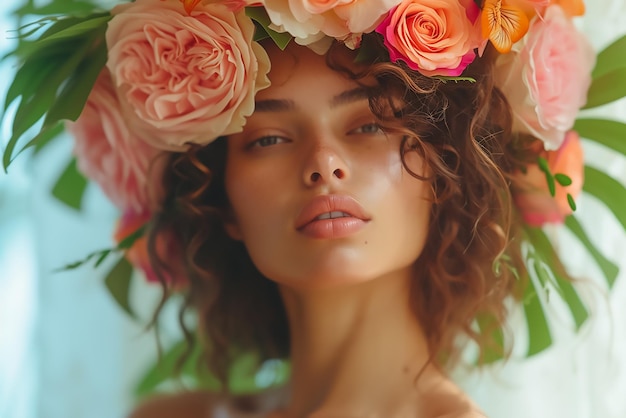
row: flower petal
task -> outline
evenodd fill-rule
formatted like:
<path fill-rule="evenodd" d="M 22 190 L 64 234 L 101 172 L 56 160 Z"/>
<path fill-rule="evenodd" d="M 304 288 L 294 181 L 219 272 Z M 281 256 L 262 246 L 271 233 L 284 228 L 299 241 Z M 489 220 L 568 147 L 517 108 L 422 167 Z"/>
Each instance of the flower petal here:
<path fill-rule="evenodd" d="M 523 37 L 528 30 L 529 24 L 528 18 L 523 10 L 514 7 L 503 5 L 502 0 L 487 0 L 482 11 L 481 20 L 483 36 L 490 39 L 495 48 L 501 53 L 508 53 L 511 49 L 512 45 Z"/>

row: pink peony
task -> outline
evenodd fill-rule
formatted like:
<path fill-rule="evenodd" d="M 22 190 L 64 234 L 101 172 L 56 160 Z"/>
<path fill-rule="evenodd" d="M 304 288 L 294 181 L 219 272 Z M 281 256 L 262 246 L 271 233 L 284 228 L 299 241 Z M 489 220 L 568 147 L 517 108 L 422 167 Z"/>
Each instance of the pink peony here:
<path fill-rule="evenodd" d="M 180 286 L 186 283 L 183 273 L 179 251 L 177 251 L 178 247 L 172 237 L 163 235 L 158 237 L 157 242 L 157 251 L 162 260 L 168 263 L 168 271 L 163 272 L 164 276 L 163 279 L 169 284 Z M 126 251 L 125 256 L 130 263 L 136 268 L 142 271 L 149 282 L 158 283 L 159 279 L 150 261 L 148 250 L 148 240 L 146 234 L 136 239 L 130 248 Z M 124 212 L 117 225 L 114 235 L 115 242 L 119 243 L 143 226 L 150 220 L 150 212 L 146 211 L 140 212 L 129 210 Z"/>
<path fill-rule="evenodd" d="M 396 4 L 398 0 L 265 0 L 263 3 L 275 29 L 282 32 L 287 32 L 294 36 L 296 42 L 302 45 L 309 45 L 319 41 L 326 36 L 346 41 L 348 46 L 355 47 L 358 42 L 359 35 L 373 30 L 387 12 Z"/>
<path fill-rule="evenodd" d="M 579 109 L 585 104 L 587 92 L 591 82 L 591 72 L 595 63 L 595 52 L 585 37 L 577 31 L 573 23 L 564 13 L 561 7 L 553 5 L 547 8 L 543 18 L 537 17 L 532 21 L 528 33 L 514 48 L 510 54 L 500 56 L 495 70 L 496 82 L 509 101 L 514 115 L 514 130 L 530 134 L 542 140 L 546 149 L 558 149 L 563 140 L 566 132 L 571 129 Z"/>
<path fill-rule="evenodd" d="M 184 150 L 189 143 L 204 145 L 221 136 L 241 131 L 246 119 L 254 111 L 254 97 L 257 91 L 268 86 L 269 59 L 262 47 L 253 41 L 254 25 L 243 10 L 234 13 L 227 5 L 214 3 L 198 3 L 188 16 L 182 2 L 173 0 L 139 0 L 115 7 L 106 35 L 109 54 L 107 65 L 110 70 L 127 118 L 134 131 L 158 148 L 169 150 Z"/>
<path fill-rule="evenodd" d="M 108 71 L 104 69 L 99 76 L 82 112 L 76 123 L 68 122 L 68 128 L 75 138 L 74 149 L 79 170 L 100 185 L 103 191 L 116 206 L 123 210 L 129 209 L 140 211 L 151 206 L 151 188 L 155 181 L 149 180 L 149 176 L 154 179 L 160 176 L 160 170 L 152 165 L 159 151 L 131 133 L 125 123 L 115 91 Z"/>
<path fill-rule="evenodd" d="M 520 211 L 525 222 L 532 226 L 540 226 L 546 223 L 563 223 L 565 216 L 572 213 L 567 197 L 568 192 L 574 198 L 578 196 L 582 189 L 584 168 L 583 151 L 578 134 L 574 131 L 568 131 L 564 141 L 559 149 L 555 151 L 545 151 L 543 155 L 546 159 L 551 172 L 555 174 L 560 173 L 569 176 L 573 182 L 568 186 L 561 186 L 556 183 L 556 192 L 554 197 L 550 195 L 545 174 L 536 164 L 529 166 L 526 173 L 518 172 L 513 191 L 514 201 Z"/>
<path fill-rule="evenodd" d="M 391 60 L 395 62 L 402 60 L 411 68 L 429 76 L 439 75 L 444 76 L 459 76 L 463 71 L 475 58 L 475 51 L 481 44 L 479 29 L 475 24 L 480 12 L 473 0 L 404 0 L 394 9 L 389 14 L 375 30 L 384 36 L 385 45 L 389 51 Z"/>

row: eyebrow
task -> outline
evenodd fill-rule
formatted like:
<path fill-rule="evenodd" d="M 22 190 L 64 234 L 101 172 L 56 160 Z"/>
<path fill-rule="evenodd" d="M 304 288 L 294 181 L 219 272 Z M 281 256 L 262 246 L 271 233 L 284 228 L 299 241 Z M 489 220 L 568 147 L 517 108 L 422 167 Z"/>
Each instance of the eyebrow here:
<path fill-rule="evenodd" d="M 333 108 L 353 103 L 359 101 L 369 99 L 371 92 L 370 90 L 363 87 L 357 87 L 357 88 L 345 91 L 333 97 L 330 102 L 330 107 Z M 260 100 L 255 102 L 255 112 L 278 112 L 291 111 L 297 109 L 297 105 L 293 100 L 283 99 L 269 99 L 265 100 Z"/>

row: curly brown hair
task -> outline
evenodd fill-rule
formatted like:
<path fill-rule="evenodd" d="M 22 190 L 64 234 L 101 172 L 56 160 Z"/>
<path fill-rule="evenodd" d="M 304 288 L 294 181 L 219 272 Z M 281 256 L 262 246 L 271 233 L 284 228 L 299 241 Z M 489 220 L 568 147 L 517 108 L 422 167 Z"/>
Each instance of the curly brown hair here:
<path fill-rule="evenodd" d="M 413 280 L 410 298 L 413 310 L 426 335 L 431 354 L 441 366 L 455 362 L 460 352 L 459 337 L 463 335 L 476 342 L 483 351 L 503 350 L 500 332 L 506 313 L 505 300 L 516 292 L 514 268 L 500 268 L 504 261 L 516 264 L 520 262 L 512 219 L 512 202 L 509 190 L 509 174 L 522 165 L 530 141 L 512 135 L 510 110 L 505 98 L 494 86 L 492 77 L 493 59 L 489 51 L 469 67 L 466 74 L 475 81 L 455 81 L 426 77 L 400 63 L 391 63 L 376 54 L 356 71 L 335 60 L 336 45 L 327 55 L 328 66 L 355 80 L 375 79 L 378 87 L 370 99 L 370 106 L 386 131 L 402 133 L 404 138 L 400 153 L 419 152 L 430 169 L 429 178 L 434 198 L 426 247 L 416 262 L 419 279 Z M 184 309 L 194 309 L 199 317 L 201 334 L 206 341 L 210 369 L 224 382 L 235 353 L 252 350 L 265 358 L 286 358 L 289 354 L 289 333 L 285 311 L 276 284 L 264 277 L 253 264 L 243 244 L 229 237 L 223 225 L 229 206 L 224 184 L 227 138 L 220 138 L 206 147 L 191 147 L 186 153 L 172 154 L 164 180 L 167 195 L 160 212 L 156 213 L 149 231 L 150 253 L 154 264 L 164 270 L 168 263 L 157 256 L 155 238 L 164 232 L 174 232 L 184 255 L 184 273 L 189 282 Z"/>

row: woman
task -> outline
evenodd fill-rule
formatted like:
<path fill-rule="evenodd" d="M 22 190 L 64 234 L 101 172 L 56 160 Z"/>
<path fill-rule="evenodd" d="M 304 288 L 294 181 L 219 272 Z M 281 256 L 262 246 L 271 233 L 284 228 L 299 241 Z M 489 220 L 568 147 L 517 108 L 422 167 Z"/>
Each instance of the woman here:
<path fill-rule="evenodd" d="M 271 60 L 270 86 L 256 94 L 255 112 L 248 118 L 242 131 L 173 158 L 165 180 L 168 195 L 152 231 L 153 241 L 161 233 L 176 232 L 187 260 L 190 302 L 197 309 L 212 348 L 212 364 L 219 376 L 226 376 L 232 344 L 241 350 L 259 350 L 267 357 L 290 357 L 292 374 L 286 391 L 254 412 L 260 416 L 279 408 L 278 416 L 482 417 L 470 400 L 443 374 L 442 362 L 460 354 L 455 339 L 462 330 L 475 337 L 470 328 L 477 313 L 502 317 L 504 297 L 513 289 L 510 271 L 495 274 L 491 267 L 508 246 L 510 200 L 501 194 L 513 164 L 505 159 L 511 121 L 503 97 L 493 88 L 486 57 L 477 69 L 476 84 L 448 85 L 390 63 L 355 64 L 354 52 L 336 43 L 326 55 L 318 55 L 306 47 L 290 44 L 284 52 L 270 42 L 263 44 Z M 205 416 L 210 401 L 204 394 L 150 401 L 133 416 L 167 416 L 163 410 L 196 403 L 199 407 L 187 416 Z M 240 401 L 213 400 L 237 416 Z"/>
<path fill-rule="evenodd" d="M 115 170 L 116 187 L 103 187 L 129 218 L 147 220 L 149 266 L 135 242 L 127 257 L 159 279 L 165 288 L 185 287 L 186 307 L 197 313 L 211 371 L 224 383 L 235 356 L 252 351 L 263 359 L 289 358 L 292 373 L 287 386 L 250 398 L 196 392 L 151 400 L 139 407 L 131 416 L 422 417 L 482 417 L 481 412 L 445 374 L 459 359 L 467 342 L 473 341 L 484 356 L 505 351 L 499 338 L 507 297 L 519 296 L 525 281 L 515 279 L 522 265 L 510 187 L 529 183 L 522 174 L 545 148 L 560 148 L 573 121 L 559 115 L 557 124 L 542 119 L 538 126 L 519 116 L 506 100 L 508 62 L 499 59 L 528 29 L 529 16 L 538 28 L 546 22 L 572 23 L 564 8 L 546 1 L 476 2 L 461 0 L 373 1 L 359 5 L 296 5 L 270 1 L 246 9 L 257 22 L 256 31 L 271 35 L 257 43 L 242 4 L 165 0 L 141 0 L 115 8 L 106 32 L 108 61 L 74 129 L 80 168 L 93 178 L 107 184 L 106 163 L 89 146 L 92 115 L 124 166 L 128 159 L 136 163 L 127 170 Z M 585 77 L 579 94 L 568 104 L 577 110 L 584 102 Z M 274 30 L 296 39 L 283 49 Z M 186 14 L 184 27 L 171 29 L 168 22 Z M 512 27 L 497 24 L 502 16 L 511 19 Z M 259 9 L 266 13 L 272 25 L 258 18 Z M 118 102 L 123 116 L 109 114 Z M 556 206 L 557 217 L 570 210 Z"/>
<path fill-rule="evenodd" d="M 411 109 L 407 103 L 435 93 L 402 91 L 407 72 L 389 73 L 388 65 L 353 67 L 349 50 L 340 45 L 329 53 L 364 75 L 358 82 L 327 66 L 326 58 L 296 44 L 283 51 L 272 45 L 266 47 L 273 65 L 269 75 L 271 86 L 257 94 L 255 112 L 249 117 L 243 131 L 195 153 L 177 158 L 170 173 L 179 174 L 170 184 L 172 206 L 182 206 L 182 211 L 163 214 L 180 234 L 183 243 L 199 242 L 185 251 L 194 262 L 190 293 L 195 296 L 213 348 L 227 351 L 226 343 L 239 342 L 247 349 L 260 342 L 263 350 L 279 356 L 289 354 L 292 366 L 289 401 L 285 401 L 285 416 L 480 416 L 473 406 L 436 366 L 437 353 L 455 351 L 451 334 L 472 324 L 468 319 L 484 308 L 500 310 L 503 296 L 510 287 L 509 277 L 494 277 L 489 266 L 506 247 L 507 209 L 498 194 L 505 183 L 496 169 L 488 167 L 482 150 L 453 149 L 454 137 L 439 131 L 446 119 L 433 115 L 443 98 L 432 99 L 432 109 Z M 485 177 L 481 186 L 455 185 L 465 170 L 474 170 L 471 160 L 484 163 Z M 472 114 L 468 112 L 456 135 L 467 135 Z M 407 131 L 405 118 L 411 118 L 416 131 Z M 481 87 L 464 88 L 478 93 L 488 81 L 480 80 Z M 379 116 L 372 111 L 369 101 L 381 108 Z M 226 161 L 223 168 L 209 165 L 215 161 Z M 383 96 L 382 87 L 399 95 Z M 463 221 L 476 216 L 478 225 Z M 225 366 L 223 357 L 214 364 Z"/>

